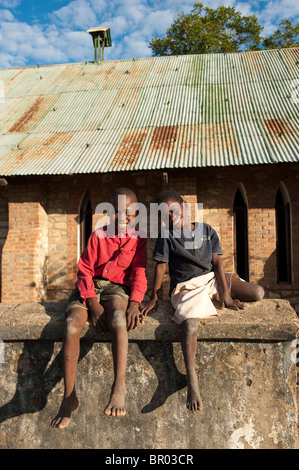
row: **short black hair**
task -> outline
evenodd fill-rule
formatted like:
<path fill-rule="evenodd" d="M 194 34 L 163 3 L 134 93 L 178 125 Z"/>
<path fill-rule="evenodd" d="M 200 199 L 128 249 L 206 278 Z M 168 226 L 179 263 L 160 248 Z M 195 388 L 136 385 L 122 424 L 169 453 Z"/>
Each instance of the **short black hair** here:
<path fill-rule="evenodd" d="M 116 189 L 112 194 L 110 200 L 110 201 L 113 205 L 117 199 L 117 198 L 119 195 L 123 195 L 130 196 L 137 201 L 137 197 L 136 195 L 131 189 L 127 188 L 118 188 L 120 189 Z"/>
<path fill-rule="evenodd" d="M 163 202 L 171 201 L 179 203 L 185 202 L 184 201 L 182 197 L 177 191 L 171 190 L 166 190 L 157 197 L 156 202 L 157 203 L 159 204 Z"/>

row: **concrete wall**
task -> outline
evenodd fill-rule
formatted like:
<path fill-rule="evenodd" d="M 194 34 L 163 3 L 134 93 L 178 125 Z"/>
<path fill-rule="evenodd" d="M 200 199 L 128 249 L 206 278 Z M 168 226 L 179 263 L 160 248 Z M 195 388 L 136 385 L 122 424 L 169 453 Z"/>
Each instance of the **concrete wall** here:
<path fill-rule="evenodd" d="M 88 323 L 82 334 L 81 353 L 76 387 L 80 405 L 73 415 L 70 425 L 63 431 L 50 427 L 51 419 L 56 415 L 63 395 L 63 384 L 61 366 L 61 343 L 63 336 L 64 315 L 62 303 L 0 304 L 0 335 L 3 355 L 0 364 L 0 449 L 59 449 L 63 448 L 122 449 L 296 449 L 297 430 L 296 373 L 293 347 L 298 327 L 297 315 L 286 300 L 263 300 L 246 306 L 245 311 L 238 312 L 227 310 L 219 311 L 219 316 L 199 322 L 198 336 L 197 367 L 204 406 L 203 412 L 193 414 L 185 409 L 186 392 L 185 373 L 177 326 L 169 320 L 173 311 L 168 301 L 161 301 L 157 312 L 148 317 L 145 323 L 130 333 L 127 384 L 127 415 L 122 418 L 106 417 L 103 412 L 109 398 L 112 376 L 111 346 L 107 335 L 98 335 Z"/>

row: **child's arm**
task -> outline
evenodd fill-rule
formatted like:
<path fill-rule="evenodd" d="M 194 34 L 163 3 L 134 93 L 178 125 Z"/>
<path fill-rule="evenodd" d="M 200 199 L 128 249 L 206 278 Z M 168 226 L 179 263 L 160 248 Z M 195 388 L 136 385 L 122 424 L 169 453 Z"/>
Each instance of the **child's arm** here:
<path fill-rule="evenodd" d="M 144 317 L 145 316 L 156 306 L 156 303 L 158 299 L 158 294 L 157 294 L 162 285 L 164 278 L 167 263 L 162 261 L 157 261 L 157 263 L 155 269 L 154 277 L 151 296 L 149 301 L 145 301 L 141 303 L 140 310 Z"/>
<path fill-rule="evenodd" d="M 101 318 L 104 312 L 104 310 L 102 306 L 96 298 L 92 297 L 86 299 L 86 307 L 87 305 L 89 312 L 90 310 L 90 320 L 94 327 L 99 330 L 103 332 L 108 332 L 107 326 L 103 320 L 104 317 Z"/>
<path fill-rule="evenodd" d="M 222 295 L 221 298 L 221 308 L 225 307 L 235 309 L 241 308 L 242 310 L 244 307 L 244 305 L 240 303 L 240 301 L 236 299 L 232 299 L 229 290 L 226 280 L 225 272 L 221 258 L 218 254 L 212 254 L 212 265 L 217 279 L 220 285 Z"/>
<path fill-rule="evenodd" d="M 138 239 L 138 245 L 131 266 L 132 270 L 131 281 L 130 295 L 127 309 L 126 313 L 127 325 L 128 331 L 138 327 L 140 320 L 141 313 L 140 312 L 139 307 L 146 291 L 147 287 L 146 269 L 147 261 L 147 239 L 144 237 Z"/>
<path fill-rule="evenodd" d="M 89 239 L 86 247 L 79 260 L 78 265 L 77 281 L 76 286 L 80 293 L 83 302 L 87 307 L 90 312 L 90 320 L 95 327 L 104 331 L 104 326 L 100 324 L 99 320 L 103 312 L 103 308 L 100 304 L 95 293 L 93 278 L 95 274 L 95 267 L 98 257 L 99 238 L 94 232 Z"/>

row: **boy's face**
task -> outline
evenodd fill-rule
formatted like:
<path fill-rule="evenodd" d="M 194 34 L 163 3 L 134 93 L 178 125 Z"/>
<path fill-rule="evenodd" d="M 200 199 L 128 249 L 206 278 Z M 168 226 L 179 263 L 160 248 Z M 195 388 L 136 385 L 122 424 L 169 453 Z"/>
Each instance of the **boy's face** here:
<path fill-rule="evenodd" d="M 171 201 L 167 201 L 168 209 L 168 213 L 166 214 L 165 212 L 164 216 L 168 217 L 168 221 L 170 229 L 171 228 L 176 228 L 180 230 L 186 228 L 184 229 L 189 229 L 190 223 L 190 219 L 188 213 L 187 206 L 184 202 L 180 203 L 175 201 L 169 200 Z"/>
<path fill-rule="evenodd" d="M 130 222 L 136 217 L 136 207 L 134 207 L 134 204 L 137 203 L 136 198 L 128 194 L 122 194 L 114 201 L 115 223 L 115 233 L 117 234 L 121 233 L 124 234 L 127 232 Z"/>

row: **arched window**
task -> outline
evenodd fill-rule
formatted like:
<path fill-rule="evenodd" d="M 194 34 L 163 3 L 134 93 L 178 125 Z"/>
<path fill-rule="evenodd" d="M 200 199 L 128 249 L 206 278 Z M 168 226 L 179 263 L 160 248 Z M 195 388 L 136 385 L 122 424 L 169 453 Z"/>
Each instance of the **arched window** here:
<path fill-rule="evenodd" d="M 92 232 L 92 208 L 90 195 L 88 191 L 84 195 L 81 202 L 79 214 L 80 242 L 80 254 L 83 252 L 87 244 L 89 238 Z"/>
<path fill-rule="evenodd" d="M 276 251 L 277 273 L 277 283 L 285 283 L 290 284 L 292 283 L 291 260 L 291 233 L 290 210 L 290 204 L 287 191 L 284 185 L 280 184 L 277 191 L 275 201 L 276 227 Z"/>
<path fill-rule="evenodd" d="M 235 195 L 233 207 L 234 219 L 234 234 L 235 262 L 236 270 L 239 276 L 244 280 L 249 281 L 248 249 L 248 215 L 246 199 L 243 195 L 244 191 L 240 188 L 238 188 Z"/>

